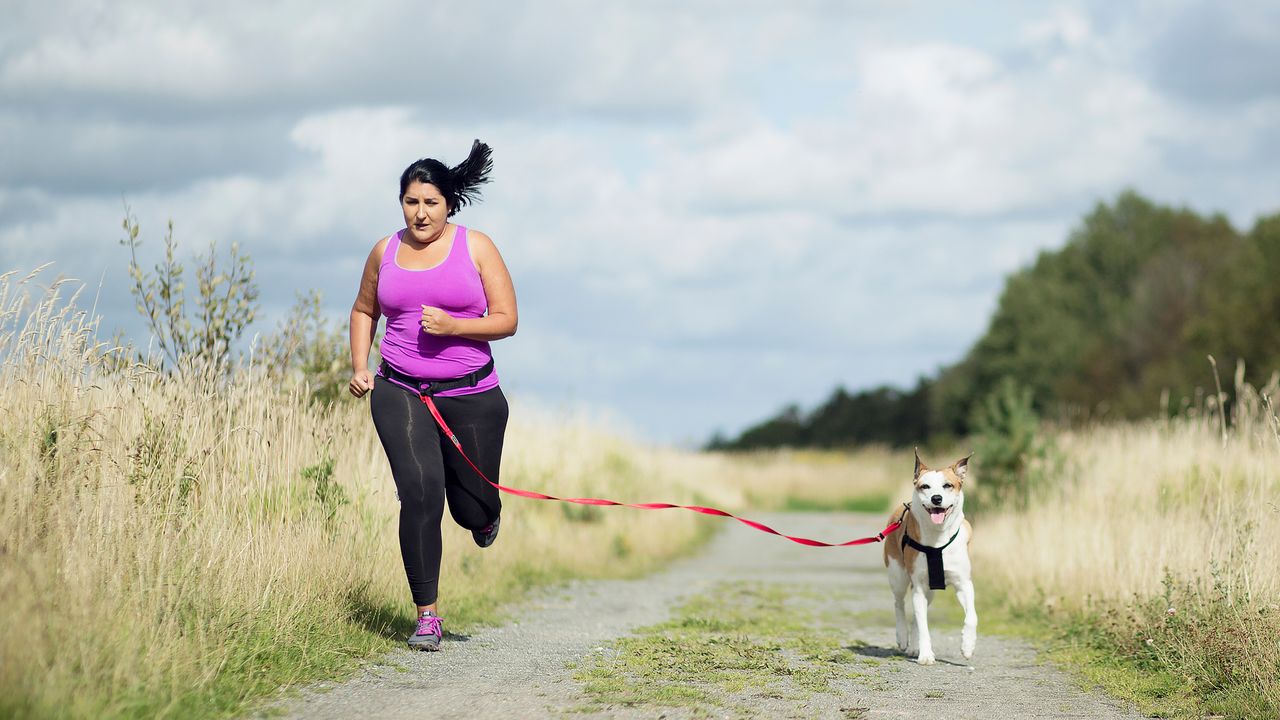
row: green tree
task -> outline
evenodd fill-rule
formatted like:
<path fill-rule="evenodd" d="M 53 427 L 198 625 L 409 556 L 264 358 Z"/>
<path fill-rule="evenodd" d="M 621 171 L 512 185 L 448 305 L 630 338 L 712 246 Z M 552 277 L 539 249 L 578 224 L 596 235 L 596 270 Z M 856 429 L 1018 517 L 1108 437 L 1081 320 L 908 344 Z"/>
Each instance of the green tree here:
<path fill-rule="evenodd" d="M 1141 416 L 1156 411 L 1162 390 L 1188 396 L 1194 392 L 1204 356 L 1215 348 L 1195 342 L 1190 329 L 1204 313 L 1214 290 L 1209 278 L 1240 250 L 1240 238 L 1222 216 L 1203 218 L 1190 211 L 1160 207 L 1129 191 L 1110 205 L 1100 204 L 1084 221 L 1061 250 L 1043 252 L 1032 266 L 1013 274 L 1007 282 L 987 330 L 962 362 L 942 373 L 935 409 L 936 424 L 964 432 L 974 403 L 990 394 L 1007 377 L 1030 389 L 1035 409 L 1068 417 Z"/>
<path fill-rule="evenodd" d="M 1277 330 L 1277 320 L 1280 316 L 1280 228 L 1280 213 L 1259 219 L 1240 245 L 1216 270 L 1209 279 L 1209 286 L 1204 298 L 1204 310 L 1190 326 L 1189 335 L 1193 344 L 1218 358 L 1225 367 L 1231 367 L 1243 361 L 1247 372 L 1246 381 L 1259 386 L 1264 384 L 1272 373 L 1280 371 L 1280 334 Z M 1196 368 L 1202 375 L 1205 370 L 1204 359 L 1202 355 Z"/>
<path fill-rule="evenodd" d="M 808 446 L 806 427 L 798 406 L 790 405 L 775 417 L 744 431 L 738 439 L 725 445 L 725 449 L 743 450 L 748 449 Z"/>
<path fill-rule="evenodd" d="M 1012 503 L 1025 507 L 1034 490 L 1044 486 L 1049 463 L 1054 455 L 1053 444 L 1042 431 L 1041 420 L 1033 406 L 1031 390 L 1007 377 L 975 407 L 972 420 L 975 447 L 974 452 L 981 469 L 980 482 L 969 500 L 974 508 L 994 507 Z"/>

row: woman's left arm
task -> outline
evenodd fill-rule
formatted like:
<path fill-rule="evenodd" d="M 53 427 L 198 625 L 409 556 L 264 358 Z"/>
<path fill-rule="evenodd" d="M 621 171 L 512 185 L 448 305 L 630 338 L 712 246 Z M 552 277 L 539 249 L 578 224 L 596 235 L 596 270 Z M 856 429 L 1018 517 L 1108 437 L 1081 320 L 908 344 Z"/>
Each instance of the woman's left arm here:
<path fill-rule="evenodd" d="M 477 318 L 456 318 L 439 308 L 424 306 L 422 324 L 425 331 L 432 335 L 445 336 L 457 336 L 480 341 L 492 341 L 515 335 L 518 323 L 517 301 L 511 277 L 499 252 L 492 240 L 484 233 L 468 229 L 468 245 L 480 276 L 488 306 L 487 316 Z"/>

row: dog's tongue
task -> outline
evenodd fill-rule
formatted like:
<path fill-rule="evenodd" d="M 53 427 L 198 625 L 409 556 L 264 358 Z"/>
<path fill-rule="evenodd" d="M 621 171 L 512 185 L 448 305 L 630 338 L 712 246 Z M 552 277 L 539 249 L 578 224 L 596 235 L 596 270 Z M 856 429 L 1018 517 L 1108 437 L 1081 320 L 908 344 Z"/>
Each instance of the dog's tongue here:
<path fill-rule="evenodd" d="M 931 521 L 935 524 L 942 524 L 945 518 L 946 513 L 946 509 L 931 509 L 929 512 Z"/>

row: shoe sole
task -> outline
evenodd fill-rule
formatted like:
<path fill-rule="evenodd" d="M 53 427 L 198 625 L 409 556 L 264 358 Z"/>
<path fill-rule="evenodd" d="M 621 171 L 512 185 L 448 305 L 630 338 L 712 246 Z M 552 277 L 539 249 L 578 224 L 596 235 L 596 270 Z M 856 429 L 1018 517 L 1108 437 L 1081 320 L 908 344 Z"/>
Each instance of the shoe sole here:
<path fill-rule="evenodd" d="M 409 649 L 413 650 L 429 652 L 436 652 L 440 650 L 440 645 L 436 644 L 418 643 L 420 644 L 407 643 Z"/>
<path fill-rule="evenodd" d="M 475 531 L 472 531 L 473 539 L 478 547 L 483 548 L 490 547 L 496 540 L 498 533 L 499 527 L 495 527 L 492 535 L 486 536 L 482 539 L 481 537 L 477 536 Z M 500 518 L 494 520 L 494 526 L 499 526 Z"/>

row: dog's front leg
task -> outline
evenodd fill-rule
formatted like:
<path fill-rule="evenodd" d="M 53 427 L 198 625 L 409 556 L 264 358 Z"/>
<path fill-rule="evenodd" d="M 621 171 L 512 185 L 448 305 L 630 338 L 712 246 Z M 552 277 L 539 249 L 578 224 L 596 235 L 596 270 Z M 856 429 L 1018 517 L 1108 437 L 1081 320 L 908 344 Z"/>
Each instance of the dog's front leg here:
<path fill-rule="evenodd" d="M 905 608 L 905 600 L 910 588 L 910 579 L 903 567 L 894 560 L 890 560 L 888 566 L 888 574 L 894 600 L 896 638 L 898 650 L 907 651 L 915 644 L 909 642 Z"/>
<path fill-rule="evenodd" d="M 905 593 L 900 595 L 895 594 L 894 600 L 895 618 L 896 641 L 898 649 L 905 652 L 909 649 L 908 630 L 905 609 Z"/>
<path fill-rule="evenodd" d="M 932 649 L 927 620 L 928 607 L 931 593 L 927 591 L 918 583 L 913 583 L 912 600 L 917 640 L 918 653 L 917 662 L 922 665 L 930 665 L 935 663 L 935 657 Z"/>
<path fill-rule="evenodd" d="M 977 617 L 975 607 L 974 587 L 972 581 L 967 578 L 957 579 L 956 586 L 956 596 L 964 612 L 964 620 L 961 638 L 961 653 L 966 660 L 972 658 L 976 644 L 976 635 Z"/>

